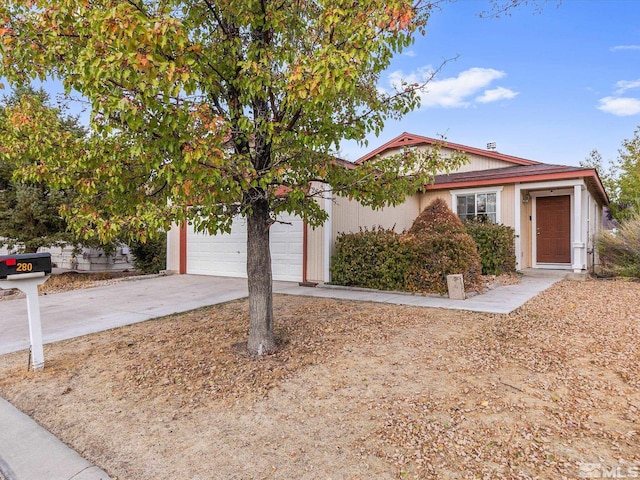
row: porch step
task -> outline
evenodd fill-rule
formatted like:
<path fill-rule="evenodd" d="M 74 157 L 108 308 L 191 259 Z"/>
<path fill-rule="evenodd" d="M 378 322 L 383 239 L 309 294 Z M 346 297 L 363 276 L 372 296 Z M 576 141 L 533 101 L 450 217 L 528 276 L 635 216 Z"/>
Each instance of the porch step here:
<path fill-rule="evenodd" d="M 586 271 L 577 273 L 570 270 L 539 269 L 528 268 L 521 270 L 524 276 L 540 278 L 559 278 L 576 281 L 583 281 L 588 278 L 588 274 Z"/>

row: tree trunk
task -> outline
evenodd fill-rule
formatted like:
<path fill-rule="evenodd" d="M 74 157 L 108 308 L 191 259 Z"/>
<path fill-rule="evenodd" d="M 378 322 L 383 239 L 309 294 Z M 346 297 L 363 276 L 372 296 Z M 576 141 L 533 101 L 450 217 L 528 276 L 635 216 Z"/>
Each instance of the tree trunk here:
<path fill-rule="evenodd" d="M 247 266 L 250 320 L 248 347 L 249 353 L 255 355 L 263 355 L 275 349 L 275 341 L 273 331 L 272 280 L 271 261 L 269 235 L 270 220 L 268 203 L 266 199 L 253 203 L 253 212 L 248 215 L 247 258 Z"/>

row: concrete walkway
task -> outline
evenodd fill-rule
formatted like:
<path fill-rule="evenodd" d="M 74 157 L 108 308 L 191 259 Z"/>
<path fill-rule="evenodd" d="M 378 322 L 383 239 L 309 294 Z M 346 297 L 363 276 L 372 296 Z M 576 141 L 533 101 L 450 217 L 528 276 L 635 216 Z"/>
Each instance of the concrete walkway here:
<path fill-rule="evenodd" d="M 279 289 L 279 293 L 341 299 L 376 302 L 401 305 L 462 310 L 481 312 L 508 314 L 521 306 L 542 291 L 547 289 L 556 282 L 564 278 L 564 274 L 559 274 L 554 271 L 545 276 L 537 277 L 523 276 L 519 285 L 499 287 L 484 294 L 475 296 L 464 300 L 451 300 L 445 297 L 386 292 L 364 289 L 324 286 L 313 288 L 298 287 L 284 288 Z"/>
<path fill-rule="evenodd" d="M 242 279 L 186 275 L 161 277 L 142 277 L 94 288 L 40 296 L 43 336 L 45 344 L 224 302 L 248 296 L 246 280 Z M 7 480 L 110 480 L 105 472 L 94 466 L 32 420 L 0 398 L 0 471 Z M 525 275 L 519 285 L 500 287 L 487 293 L 464 300 L 450 300 L 446 298 L 327 286 L 312 288 L 289 282 L 274 282 L 274 293 L 377 302 L 393 304 L 499 313 L 509 313 L 566 276 L 565 272 L 546 272 L 541 276 Z M 26 300 L 0 301 L 0 355 L 29 348 Z"/>

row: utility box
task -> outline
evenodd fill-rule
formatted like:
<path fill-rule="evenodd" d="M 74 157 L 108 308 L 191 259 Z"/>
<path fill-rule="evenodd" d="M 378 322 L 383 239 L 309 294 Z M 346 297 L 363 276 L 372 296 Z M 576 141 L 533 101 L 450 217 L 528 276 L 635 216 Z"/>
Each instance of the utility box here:
<path fill-rule="evenodd" d="M 52 269 L 51 253 L 34 253 L 32 254 L 21 254 L 0 256 L 0 279 L 11 279 L 30 278 L 37 276 L 43 276 L 51 273 Z"/>
<path fill-rule="evenodd" d="M 462 274 L 452 274 L 447 276 L 447 282 L 448 288 L 449 298 L 455 300 L 465 300 L 466 296 L 465 291 L 463 276 Z"/>

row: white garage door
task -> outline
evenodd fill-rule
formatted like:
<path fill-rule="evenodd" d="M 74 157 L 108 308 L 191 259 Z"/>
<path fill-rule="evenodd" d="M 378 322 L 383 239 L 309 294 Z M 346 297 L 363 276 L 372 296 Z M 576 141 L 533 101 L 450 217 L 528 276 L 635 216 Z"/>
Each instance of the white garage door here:
<path fill-rule="evenodd" d="M 246 238 L 247 232 L 246 219 L 240 217 L 234 220 L 231 233 L 212 236 L 207 234 L 194 232 L 193 227 L 189 226 L 187 230 L 187 273 L 209 275 L 237 277 L 246 277 Z M 292 224 L 276 223 L 270 228 L 270 240 L 272 263 L 272 271 L 274 280 L 292 281 L 302 281 L 303 245 L 303 223 L 300 218 L 284 214 L 279 219 Z"/>

